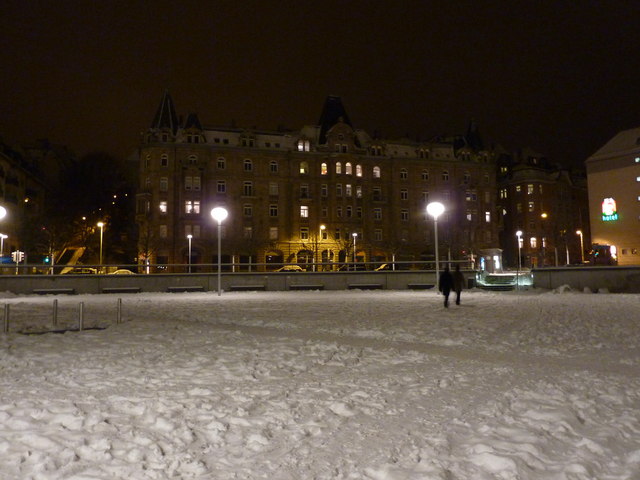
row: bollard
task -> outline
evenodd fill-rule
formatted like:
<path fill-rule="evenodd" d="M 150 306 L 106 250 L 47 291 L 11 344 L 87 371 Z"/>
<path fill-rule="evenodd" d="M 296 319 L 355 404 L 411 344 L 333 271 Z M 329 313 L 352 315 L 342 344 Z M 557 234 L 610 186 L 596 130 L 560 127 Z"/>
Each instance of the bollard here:
<path fill-rule="evenodd" d="M 84 302 L 80 302 L 79 305 L 79 330 L 82 331 L 84 327 Z"/>
<path fill-rule="evenodd" d="M 8 333 L 9 331 L 9 316 L 10 308 L 9 304 L 5 304 L 4 307 L 4 330 L 3 328 L 4 333 Z"/>
<path fill-rule="evenodd" d="M 57 323 L 58 307 L 58 300 L 54 298 L 53 303 L 52 322 L 53 327 L 56 327 L 58 322 Z"/>
<path fill-rule="evenodd" d="M 122 299 L 120 298 L 118 298 L 117 303 L 117 311 L 116 324 L 118 324 L 122 323 Z"/>

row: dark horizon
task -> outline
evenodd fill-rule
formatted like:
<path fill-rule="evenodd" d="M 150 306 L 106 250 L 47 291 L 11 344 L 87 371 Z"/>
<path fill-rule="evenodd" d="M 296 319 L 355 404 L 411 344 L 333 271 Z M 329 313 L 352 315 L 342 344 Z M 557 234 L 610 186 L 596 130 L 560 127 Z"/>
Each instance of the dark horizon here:
<path fill-rule="evenodd" d="M 275 130 L 281 125 L 294 130 L 317 122 L 326 96 L 340 95 L 354 126 L 390 139 L 404 137 L 427 140 L 438 135 L 465 134 L 469 121 L 474 119 L 486 145 L 499 144 L 510 151 L 528 147 L 565 166 L 578 166 L 619 131 L 639 126 L 640 97 L 631 93 L 640 65 L 638 15 L 633 3 L 624 1 L 609 5 L 487 3 L 435 5 L 425 1 L 296 3 L 254 2 L 186 2 L 179 8 L 164 0 L 153 3 L 153 9 L 117 0 L 106 4 L 78 1 L 50 4 L 8 2 L 0 22 L 5 38 L 0 58 L 6 72 L 0 97 L 4 115 L 0 118 L 0 136 L 9 144 L 28 142 L 41 138 L 65 145 L 80 155 L 94 150 L 125 156 L 136 150 L 140 133 L 149 127 L 165 89 L 170 91 L 179 114 L 198 113 L 203 126 L 235 125 Z"/>

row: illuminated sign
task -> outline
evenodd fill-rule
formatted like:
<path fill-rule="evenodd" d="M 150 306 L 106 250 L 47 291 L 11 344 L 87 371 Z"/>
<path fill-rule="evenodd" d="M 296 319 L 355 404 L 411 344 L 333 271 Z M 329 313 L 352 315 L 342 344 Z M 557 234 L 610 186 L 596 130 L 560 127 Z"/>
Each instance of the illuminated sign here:
<path fill-rule="evenodd" d="M 613 198 L 605 198 L 602 203 L 602 221 L 613 221 L 618 220 L 618 216 L 616 203 Z"/>

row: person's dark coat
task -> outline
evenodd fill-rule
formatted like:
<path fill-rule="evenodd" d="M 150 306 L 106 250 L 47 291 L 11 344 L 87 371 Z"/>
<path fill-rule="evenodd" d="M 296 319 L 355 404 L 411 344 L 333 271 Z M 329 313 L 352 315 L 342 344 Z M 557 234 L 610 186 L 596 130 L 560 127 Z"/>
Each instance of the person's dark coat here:
<path fill-rule="evenodd" d="M 457 293 L 464 289 L 465 283 L 465 278 L 460 269 L 459 265 L 457 265 L 455 270 L 452 276 L 453 276 L 453 290 Z"/>
<path fill-rule="evenodd" d="M 454 286 L 454 282 L 453 277 L 447 266 L 445 269 L 440 275 L 439 280 L 439 291 L 445 294 L 449 294 Z"/>

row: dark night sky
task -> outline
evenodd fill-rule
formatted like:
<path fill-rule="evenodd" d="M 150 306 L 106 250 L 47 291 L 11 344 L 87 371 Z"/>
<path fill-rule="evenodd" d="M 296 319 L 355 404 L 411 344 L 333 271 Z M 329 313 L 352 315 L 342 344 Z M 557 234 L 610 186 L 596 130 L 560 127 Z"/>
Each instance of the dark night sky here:
<path fill-rule="evenodd" d="M 640 126 L 640 95 L 637 88 L 640 71 L 640 7 L 633 1 L 400 1 L 267 1 L 72 1 L 3 1 L 0 17 L 2 81 L 0 88 L 0 135 L 8 143 L 44 138 L 69 146 L 80 155 L 96 149 L 124 156 L 136 148 L 140 132 L 149 126 L 164 90 L 169 88 L 180 115 L 196 111 L 204 125 L 238 125 L 274 129 L 279 125 L 296 129 L 318 121 L 325 96 L 341 95 L 354 126 L 389 137 L 429 138 L 438 134 L 465 132 L 469 119 L 475 119 L 486 142 L 499 143 L 510 149 L 529 146 L 566 165 L 579 164 L 620 130 Z"/>

